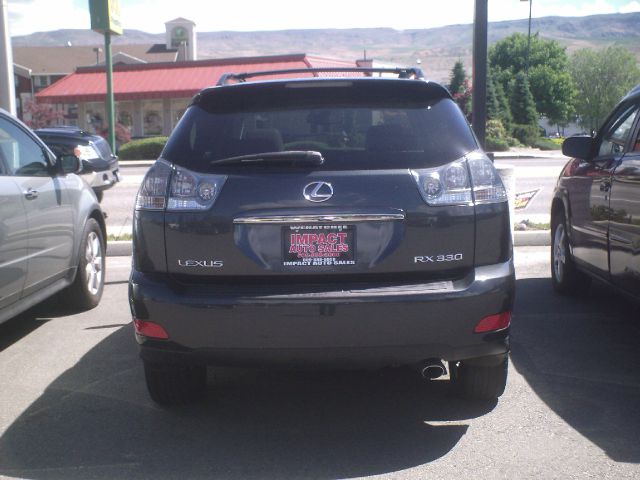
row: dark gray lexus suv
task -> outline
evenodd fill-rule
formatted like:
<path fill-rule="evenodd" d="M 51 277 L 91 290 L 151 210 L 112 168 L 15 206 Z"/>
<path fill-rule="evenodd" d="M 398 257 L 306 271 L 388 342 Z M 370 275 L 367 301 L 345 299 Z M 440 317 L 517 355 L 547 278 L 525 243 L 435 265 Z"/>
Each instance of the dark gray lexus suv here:
<path fill-rule="evenodd" d="M 247 81 L 254 76 L 296 74 L 290 71 L 227 75 L 215 86 L 198 93 L 140 187 L 135 207 L 133 268 L 128 293 L 150 395 L 159 404 L 183 403 L 203 394 L 208 365 L 267 365 L 293 367 L 374 367 L 412 365 L 430 379 L 448 373 L 463 394 L 475 398 L 495 398 L 503 394 L 507 373 L 510 322 L 515 287 L 509 212 L 504 186 L 446 88 L 423 79 L 418 69 L 396 69 L 397 78 L 372 77 L 372 70 L 354 69 L 341 75 L 312 71 L 314 78 Z"/>

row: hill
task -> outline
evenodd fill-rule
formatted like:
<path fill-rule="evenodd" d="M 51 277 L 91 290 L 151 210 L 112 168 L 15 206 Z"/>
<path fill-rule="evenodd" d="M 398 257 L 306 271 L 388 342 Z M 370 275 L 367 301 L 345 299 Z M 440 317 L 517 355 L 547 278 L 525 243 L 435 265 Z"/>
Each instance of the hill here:
<path fill-rule="evenodd" d="M 198 32 L 198 48 L 199 58 L 210 58 L 281 54 L 285 53 L 304 52 L 345 59 L 361 58 L 366 49 L 367 56 L 379 62 L 397 65 L 414 65 L 419 58 L 429 77 L 439 81 L 446 80 L 455 62 L 461 59 L 470 73 L 472 46 L 472 24 L 426 29 L 401 31 L 388 28 L 296 30 L 241 32 Z M 580 48 L 601 48 L 614 44 L 623 45 L 640 57 L 640 12 L 635 13 L 599 15 L 584 17 L 555 17 L 533 18 L 532 23 L 532 34 L 538 33 L 542 38 L 557 40 L 571 52 Z M 103 39 L 100 35 L 88 30 L 60 30 L 49 32 L 42 32 L 12 38 L 15 46 L 42 46 L 65 45 L 69 42 L 74 45 L 99 45 Z M 515 32 L 527 33 L 528 19 L 514 21 L 490 22 L 488 31 L 489 43 L 493 43 Z M 113 38 L 113 45 L 137 43 L 151 44 L 164 42 L 164 34 L 151 34 L 135 30 L 126 30 L 123 36 Z"/>

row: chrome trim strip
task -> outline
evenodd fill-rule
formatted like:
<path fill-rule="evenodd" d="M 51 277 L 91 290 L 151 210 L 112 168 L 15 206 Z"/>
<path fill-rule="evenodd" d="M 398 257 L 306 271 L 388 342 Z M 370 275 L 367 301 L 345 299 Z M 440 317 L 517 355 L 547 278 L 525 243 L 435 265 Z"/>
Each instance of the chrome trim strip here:
<path fill-rule="evenodd" d="M 233 224 L 286 224 L 309 223 L 346 223 L 371 222 L 405 220 L 405 213 L 396 213 L 394 214 L 342 214 L 332 215 L 328 214 L 318 215 L 308 214 L 284 216 L 272 216 L 250 217 L 234 218 Z"/>

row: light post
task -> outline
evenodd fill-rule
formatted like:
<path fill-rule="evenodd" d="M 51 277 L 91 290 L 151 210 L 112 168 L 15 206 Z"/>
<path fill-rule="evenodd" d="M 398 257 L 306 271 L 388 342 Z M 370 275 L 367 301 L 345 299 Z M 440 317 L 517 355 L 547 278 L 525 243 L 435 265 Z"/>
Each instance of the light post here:
<path fill-rule="evenodd" d="M 473 69 L 472 120 L 472 126 L 483 149 L 485 146 L 487 109 L 486 102 L 487 80 L 487 43 L 488 21 L 488 0 L 475 0 L 474 22 L 473 33 Z"/>
<path fill-rule="evenodd" d="M 529 62 L 530 60 L 530 52 L 531 34 L 531 30 L 532 8 L 532 0 L 519 0 L 524 1 L 529 3 L 529 9 L 528 26 L 527 49 L 526 53 L 525 66 L 525 73 L 528 77 Z"/>

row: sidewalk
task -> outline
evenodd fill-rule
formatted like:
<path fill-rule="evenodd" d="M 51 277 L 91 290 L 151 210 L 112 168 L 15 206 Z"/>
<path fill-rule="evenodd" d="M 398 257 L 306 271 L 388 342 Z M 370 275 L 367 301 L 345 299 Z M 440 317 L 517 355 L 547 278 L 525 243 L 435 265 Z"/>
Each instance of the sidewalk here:
<path fill-rule="evenodd" d="M 508 152 L 493 152 L 495 160 L 500 160 L 542 158 L 566 158 L 568 161 L 568 157 L 565 157 L 560 150 L 542 150 L 534 148 L 512 147 Z"/>

